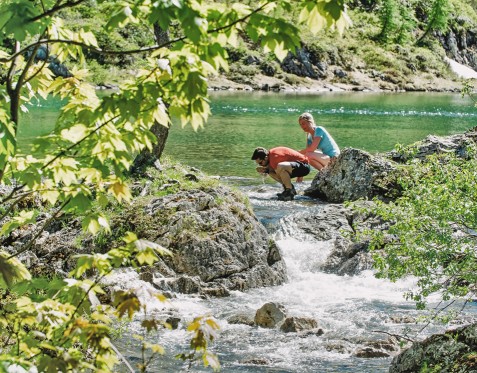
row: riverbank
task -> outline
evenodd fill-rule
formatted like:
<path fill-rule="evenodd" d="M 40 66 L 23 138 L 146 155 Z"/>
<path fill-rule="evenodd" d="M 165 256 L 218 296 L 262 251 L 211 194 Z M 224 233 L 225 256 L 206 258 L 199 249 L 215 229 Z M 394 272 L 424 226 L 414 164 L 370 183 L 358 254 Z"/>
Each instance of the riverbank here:
<path fill-rule="evenodd" d="M 328 78 L 322 79 L 313 79 L 305 77 L 294 76 L 293 79 L 287 78 L 272 77 L 260 74 L 249 77 L 247 83 L 239 83 L 226 78 L 224 75 L 216 76 L 209 78 L 209 89 L 216 91 L 225 90 L 248 91 L 274 91 L 316 93 L 327 92 L 438 92 L 460 92 L 464 86 L 465 78 L 455 70 L 453 79 L 447 79 L 428 74 L 417 75 L 412 78 L 412 82 L 404 85 L 400 83 L 391 81 L 388 76 L 375 72 L 366 72 L 357 70 L 350 72 L 342 72 L 346 75 L 341 78 L 334 75 Z"/>

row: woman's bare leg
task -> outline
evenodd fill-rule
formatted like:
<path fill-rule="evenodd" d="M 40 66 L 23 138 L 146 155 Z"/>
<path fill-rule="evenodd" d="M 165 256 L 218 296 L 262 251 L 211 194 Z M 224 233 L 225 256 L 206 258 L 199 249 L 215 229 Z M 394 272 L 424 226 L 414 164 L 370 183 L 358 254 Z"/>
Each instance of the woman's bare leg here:
<path fill-rule="evenodd" d="M 308 157 L 310 165 L 315 168 L 319 170 L 320 170 L 327 166 L 329 163 L 331 159 L 330 157 L 320 152 L 309 152 L 305 154 Z"/>

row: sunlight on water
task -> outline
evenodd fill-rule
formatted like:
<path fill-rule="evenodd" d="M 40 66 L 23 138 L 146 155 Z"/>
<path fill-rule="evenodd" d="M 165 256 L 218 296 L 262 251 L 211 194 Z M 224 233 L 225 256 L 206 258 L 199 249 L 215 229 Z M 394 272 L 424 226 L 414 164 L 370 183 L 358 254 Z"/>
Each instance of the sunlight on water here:
<path fill-rule="evenodd" d="M 460 118 L 477 118 L 477 112 L 448 111 L 437 108 L 433 111 L 411 110 L 398 110 L 394 111 L 380 110 L 376 110 L 376 108 L 367 108 L 357 109 L 341 107 L 340 108 L 328 109 L 317 109 L 311 110 L 315 116 L 340 114 L 341 115 L 374 116 L 386 116 L 390 117 L 394 116 L 401 117 L 433 117 L 437 116 L 441 117 Z M 225 111 L 239 112 L 251 114 L 251 113 L 262 114 L 264 109 L 260 107 L 253 108 L 228 105 L 220 106 L 216 109 L 227 112 Z M 265 109 L 270 113 L 279 114 L 286 113 L 301 114 L 300 110 L 295 108 L 287 107 L 280 108 L 276 107 L 269 107 Z"/>
<path fill-rule="evenodd" d="M 213 175 L 253 177 L 256 169 L 250 159 L 254 148 L 258 146 L 269 148 L 277 146 L 285 146 L 299 150 L 305 146 L 305 135 L 296 122 L 302 112 L 311 112 L 314 116 L 317 124 L 325 126 L 341 148 L 349 147 L 361 149 L 373 153 L 391 151 L 396 144 L 407 145 L 423 139 L 429 135 L 449 135 L 463 132 L 475 126 L 477 111 L 470 99 L 464 98 L 457 94 L 410 93 L 402 94 L 368 93 L 316 94 L 312 95 L 283 93 L 277 94 L 220 92 L 211 94 L 211 105 L 212 115 L 204 128 L 196 132 L 187 128 L 172 127 L 166 152 L 184 163 L 198 167 Z"/>

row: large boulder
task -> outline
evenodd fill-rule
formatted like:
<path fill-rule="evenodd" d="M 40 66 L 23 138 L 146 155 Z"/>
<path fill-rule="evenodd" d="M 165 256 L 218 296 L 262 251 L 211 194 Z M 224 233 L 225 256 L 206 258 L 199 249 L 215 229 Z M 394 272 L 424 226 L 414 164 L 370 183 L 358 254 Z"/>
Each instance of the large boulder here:
<path fill-rule="evenodd" d="M 436 334 L 421 342 L 414 343 L 411 347 L 400 354 L 393 359 L 389 372 L 392 373 L 411 373 L 424 371 L 455 372 L 468 373 L 477 372 L 477 361 L 476 357 L 477 345 L 477 324 L 475 324 L 452 330 L 442 334 Z"/>
<path fill-rule="evenodd" d="M 134 213 L 130 215 L 130 224 L 135 226 L 138 219 L 146 224 L 138 227 L 143 237 L 158 243 L 172 251 L 172 257 L 163 257 L 156 267 L 155 284 L 167 290 L 168 281 L 177 284 L 177 278 L 187 276 L 187 281 L 179 281 L 190 284 L 194 282 L 194 286 L 187 286 L 188 291 L 206 289 L 208 294 L 223 294 L 222 288 L 230 290 L 244 290 L 257 287 L 278 285 L 284 282 L 286 278 L 285 264 L 274 241 L 270 240 L 265 227 L 258 221 L 250 207 L 246 205 L 242 196 L 226 187 L 214 188 L 215 189 L 185 191 L 151 200 L 147 205 L 133 208 Z M 176 286 L 175 290 L 182 288 Z"/>
<path fill-rule="evenodd" d="M 339 203 L 347 201 L 353 201 L 361 198 L 370 199 L 377 197 L 385 199 L 395 193 L 396 187 L 395 180 L 393 174 L 397 167 L 390 161 L 379 156 L 374 156 L 362 150 L 350 148 L 345 148 L 338 158 L 316 175 L 312 182 L 311 187 L 305 190 L 305 194 L 311 197 L 316 197 L 328 202 Z"/>
<path fill-rule="evenodd" d="M 256 312 L 254 321 L 256 325 L 261 327 L 268 328 L 273 328 L 277 326 L 282 323 L 287 316 L 287 311 L 284 306 L 278 303 L 270 302 L 265 304 L 259 309 Z"/>
<path fill-rule="evenodd" d="M 230 290 L 241 290 L 282 284 L 286 279 L 286 268 L 280 252 L 274 241 L 270 239 L 265 227 L 258 221 L 243 195 L 224 186 L 212 188 L 187 190 L 161 197 L 139 197 L 112 218 L 111 225 L 113 235 L 92 237 L 82 233 L 80 221 L 76 220 L 52 225 L 33 241 L 32 250 L 19 256 L 35 275 L 42 275 L 66 277 L 76 264 L 75 255 L 83 253 L 104 252 L 112 248 L 122 246 L 121 236 L 128 231 L 135 232 L 139 238 L 155 242 L 170 250 L 174 255 L 161 257 L 155 265 L 141 268 L 141 279 L 150 283 L 161 291 L 214 296 L 227 296 Z M 36 228 L 32 227 L 19 238 L 0 241 L 0 247 L 9 252 L 14 253 L 20 250 L 23 244 L 33 237 Z M 46 215 L 37 224 L 47 219 Z"/>

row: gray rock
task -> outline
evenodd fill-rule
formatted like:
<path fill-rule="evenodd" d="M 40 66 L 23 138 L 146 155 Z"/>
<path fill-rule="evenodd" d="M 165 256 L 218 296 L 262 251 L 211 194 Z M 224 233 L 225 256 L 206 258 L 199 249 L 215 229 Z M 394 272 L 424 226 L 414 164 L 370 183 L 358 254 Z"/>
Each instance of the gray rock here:
<path fill-rule="evenodd" d="M 256 358 L 251 358 L 240 361 L 241 364 L 248 365 L 254 365 L 263 366 L 270 365 L 271 363 L 271 361 L 265 358 L 261 357 L 254 357 Z"/>
<path fill-rule="evenodd" d="M 225 288 L 231 290 L 244 290 L 257 287 L 282 284 L 286 280 L 285 266 L 278 248 L 273 241 L 269 240 L 268 234 L 250 210 L 226 187 L 207 191 L 193 190 L 163 197 L 152 200 L 143 210 L 151 226 L 147 232 L 146 238 L 159 243 L 173 252 L 173 257 L 163 258 L 157 267 L 169 268 L 169 272 L 198 278 L 202 288 Z"/>
<path fill-rule="evenodd" d="M 226 297 L 230 296 L 230 294 L 229 290 L 222 285 L 218 284 L 220 285 L 213 287 L 203 287 L 201 293 L 207 296 L 220 297 Z"/>
<path fill-rule="evenodd" d="M 174 316 L 169 316 L 171 317 L 166 318 L 165 322 L 169 324 L 173 330 L 177 329 L 182 318 Z"/>
<path fill-rule="evenodd" d="M 405 162 L 412 158 L 424 159 L 426 157 L 432 154 L 447 153 L 453 153 L 460 157 L 466 158 L 470 157 L 467 153 L 467 147 L 477 143 L 477 132 L 475 128 L 466 133 L 442 137 L 431 135 L 427 136 L 424 140 L 417 142 L 406 147 L 407 151 L 398 151 L 394 150 L 389 153 L 388 156 L 395 161 L 400 162 Z"/>
<path fill-rule="evenodd" d="M 365 270 L 372 269 L 373 261 L 368 249 L 367 243 L 363 242 L 354 243 L 347 239 L 343 238 L 337 238 L 334 242 L 333 248 L 326 261 L 321 268 L 324 272 L 333 273 L 340 275 L 356 275 Z"/>
<path fill-rule="evenodd" d="M 318 328 L 318 323 L 315 319 L 302 317 L 287 317 L 284 321 L 280 328 L 281 331 L 286 333 L 308 331 Z"/>
<path fill-rule="evenodd" d="M 274 328 L 286 318 L 286 310 L 284 306 L 277 303 L 272 302 L 264 304 L 256 313 L 254 321 L 256 325 L 266 328 Z"/>
<path fill-rule="evenodd" d="M 347 201 L 353 201 L 361 198 L 370 199 L 374 197 L 379 197 L 386 198 L 389 194 L 394 192 L 395 186 L 393 183 L 392 173 L 397 169 L 390 161 L 378 156 L 373 156 L 368 153 L 361 150 L 350 148 L 345 148 L 337 159 L 316 175 L 312 183 L 311 187 L 305 190 L 305 195 L 322 199 L 329 202 L 339 203 Z"/>
<path fill-rule="evenodd" d="M 254 326 L 255 324 L 254 316 L 252 313 L 248 313 L 242 312 L 244 313 L 240 313 L 233 315 L 232 315 L 227 318 L 227 322 L 230 324 L 242 324 L 250 326 Z"/>
<path fill-rule="evenodd" d="M 353 354 L 354 356 L 362 358 L 380 358 L 384 357 L 395 356 L 400 350 L 399 345 L 396 339 L 392 338 L 387 340 L 367 341 L 361 346 L 356 349 Z"/>
<path fill-rule="evenodd" d="M 160 290 L 166 291 L 170 291 L 185 294 L 196 294 L 201 292 L 202 288 L 202 284 L 199 277 L 196 276 L 194 277 L 183 275 L 176 278 L 162 279 L 154 279 L 153 282 L 156 288 Z"/>
<path fill-rule="evenodd" d="M 477 350 L 477 324 L 473 324 L 464 327 L 449 331 L 444 334 L 437 334 L 432 336 L 421 342 L 416 342 L 409 348 L 394 358 L 389 369 L 389 373 L 410 373 L 423 371 L 424 367 L 428 371 L 474 373 L 477 372 L 477 364 L 475 358 L 475 353 Z"/>
<path fill-rule="evenodd" d="M 308 77 L 314 79 L 322 78 L 326 77 L 326 65 L 320 61 L 314 61 L 314 56 L 312 56 L 311 52 L 305 48 L 301 48 L 294 54 L 289 53 L 286 58 L 282 61 L 281 66 L 284 71 L 288 73 L 303 77 Z"/>
<path fill-rule="evenodd" d="M 307 338 L 311 336 L 320 336 L 324 334 L 324 330 L 321 328 L 314 328 L 316 329 L 312 329 L 298 332 L 297 335 L 298 337 L 303 338 Z"/>
<path fill-rule="evenodd" d="M 347 73 L 341 69 L 338 68 L 333 71 L 335 72 L 333 72 L 336 77 L 341 78 L 345 78 L 347 75 Z"/>

